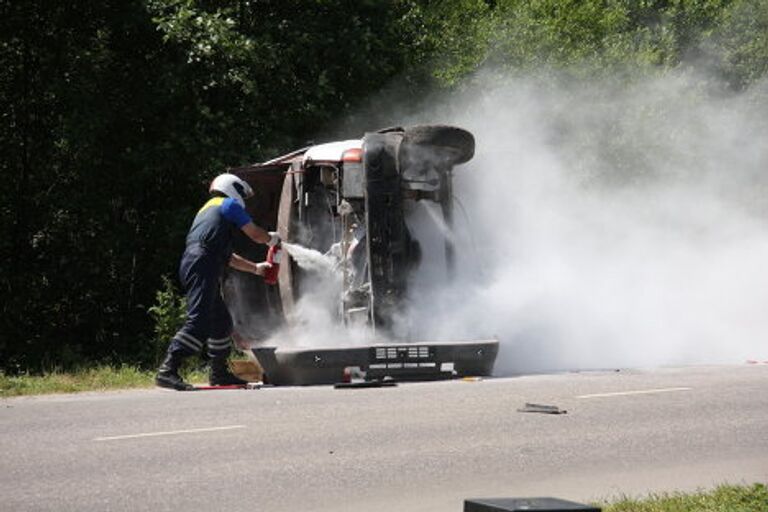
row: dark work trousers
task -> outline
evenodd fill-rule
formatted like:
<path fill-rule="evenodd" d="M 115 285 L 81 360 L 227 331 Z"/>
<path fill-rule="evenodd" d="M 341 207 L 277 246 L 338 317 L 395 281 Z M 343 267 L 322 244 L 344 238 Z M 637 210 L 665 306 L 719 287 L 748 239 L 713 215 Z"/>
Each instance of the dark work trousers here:
<path fill-rule="evenodd" d="M 230 350 L 230 338 L 233 324 L 228 310 L 222 296 L 220 286 L 221 273 L 224 266 L 221 257 L 207 252 L 205 248 L 198 244 L 188 244 L 181 260 L 179 275 L 185 291 L 187 303 L 187 318 L 183 327 L 174 335 L 168 353 L 178 353 L 183 356 L 189 356 L 200 352 L 207 344 L 208 354 L 211 358 L 228 357 Z"/>

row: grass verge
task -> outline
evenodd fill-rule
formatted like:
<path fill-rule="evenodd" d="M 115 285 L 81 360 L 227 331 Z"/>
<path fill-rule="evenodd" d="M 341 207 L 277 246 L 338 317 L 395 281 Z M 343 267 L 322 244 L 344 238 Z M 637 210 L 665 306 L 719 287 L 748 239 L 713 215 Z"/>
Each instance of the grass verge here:
<path fill-rule="evenodd" d="M 154 387 L 154 381 L 155 371 L 142 370 L 131 366 L 101 366 L 68 372 L 53 371 L 40 375 L 32 375 L 10 376 L 0 373 L 0 397 L 7 397 L 31 395 L 124 389 L 147 388 Z M 197 383 L 207 382 L 207 373 L 197 370 L 190 370 L 184 373 L 185 378 L 188 382 Z"/>
<path fill-rule="evenodd" d="M 711 491 L 705 491 L 690 494 L 678 493 L 653 495 L 641 499 L 621 498 L 606 504 L 600 504 L 604 512 L 764 512 L 768 511 L 768 487 L 764 484 L 746 485 L 722 485 Z"/>

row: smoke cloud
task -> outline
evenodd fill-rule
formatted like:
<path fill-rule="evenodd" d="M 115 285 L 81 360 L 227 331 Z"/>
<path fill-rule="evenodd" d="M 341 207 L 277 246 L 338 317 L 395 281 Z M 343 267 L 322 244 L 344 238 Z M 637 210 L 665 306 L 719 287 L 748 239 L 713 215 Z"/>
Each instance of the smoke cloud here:
<path fill-rule="evenodd" d="M 705 363 L 730 363 L 768 356 L 768 81 L 740 94 L 724 94 L 699 75 L 673 73 L 629 86 L 608 80 L 566 85 L 562 82 L 481 76 L 463 93 L 409 119 L 416 123 L 451 123 L 471 130 L 477 139 L 476 158 L 456 171 L 456 193 L 465 213 L 458 209 L 454 236 L 459 246 L 457 271 L 451 279 L 445 277 L 441 227 L 432 205 L 418 204 L 408 221 L 422 243 L 424 258 L 411 290 L 407 327 L 414 339 L 466 339 L 496 335 L 503 345 L 496 368 L 500 374 L 548 370 Z"/>
<path fill-rule="evenodd" d="M 457 202 L 453 232 L 447 230 L 438 206 L 424 201 L 408 207 L 408 225 L 422 246 L 423 262 L 411 277 L 407 309 L 396 331 L 407 340 L 465 340 L 496 336 L 502 343 L 495 373 L 502 375 L 551 370 L 742 362 L 747 359 L 768 359 L 768 80 L 738 94 L 724 92 L 711 78 L 678 71 L 631 84 L 608 78 L 576 83 L 554 78 L 511 78 L 488 72 L 477 76 L 460 94 L 424 100 L 421 107 L 383 95 L 338 128 L 347 136 L 380 126 L 448 123 L 471 130 L 478 141 L 474 160 L 454 171 Z M 372 341 L 369 333 L 344 331 L 334 319 L 334 297 L 327 296 L 331 287 L 322 281 L 298 303 L 299 328 L 276 334 L 281 344 L 323 346 Z M 457 245 L 457 269 L 451 277 L 445 273 L 444 237 L 452 237 Z"/>
<path fill-rule="evenodd" d="M 300 287 L 298 300 L 293 311 L 288 312 L 286 325 L 279 329 L 267 340 L 265 344 L 283 347 L 307 347 L 322 348 L 359 345 L 382 340 L 374 337 L 374 333 L 363 325 L 343 325 L 339 317 L 340 311 L 340 299 L 342 292 L 342 274 L 339 265 L 339 255 L 334 253 L 339 247 L 335 247 L 327 254 L 295 244 L 283 242 L 282 246 L 298 266 L 305 271 Z"/>

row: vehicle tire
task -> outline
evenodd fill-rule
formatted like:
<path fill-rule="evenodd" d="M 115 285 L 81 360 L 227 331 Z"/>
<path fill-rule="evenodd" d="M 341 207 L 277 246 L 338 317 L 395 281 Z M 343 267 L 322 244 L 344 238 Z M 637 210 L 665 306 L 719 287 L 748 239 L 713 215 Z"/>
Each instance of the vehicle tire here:
<path fill-rule="evenodd" d="M 405 130 L 401 149 L 411 154 L 415 148 L 431 148 L 447 164 L 451 166 L 467 162 L 474 156 L 475 146 L 474 136 L 468 131 L 457 127 L 445 125 L 417 125 Z"/>

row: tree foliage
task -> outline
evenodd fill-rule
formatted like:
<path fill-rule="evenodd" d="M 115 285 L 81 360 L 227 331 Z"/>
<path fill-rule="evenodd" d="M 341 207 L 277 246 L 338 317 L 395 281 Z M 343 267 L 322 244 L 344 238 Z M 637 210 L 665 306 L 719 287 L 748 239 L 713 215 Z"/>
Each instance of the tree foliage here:
<path fill-rule="evenodd" d="M 485 65 L 521 72 L 553 67 L 584 75 L 619 72 L 651 73 L 686 65 L 705 65 L 716 70 L 733 89 L 749 88 L 768 72 L 768 0 L 190 0 L 84 0 L 61 2 L 0 0 L 0 168 L 3 178 L 0 206 L 0 284 L 3 296 L 0 332 L 0 367 L 8 370 L 70 365 L 90 361 L 141 362 L 151 350 L 153 326 L 147 311 L 164 285 L 160 276 L 174 273 L 188 223 L 205 190 L 203 183 L 224 168 L 268 157 L 323 135 L 323 128 L 396 79 L 408 85 L 415 96 L 435 87 L 452 88 Z"/>

